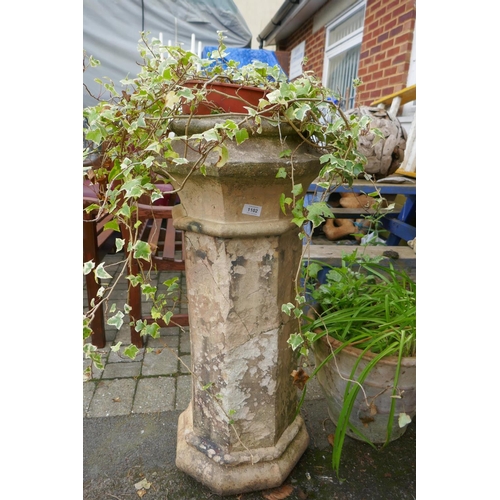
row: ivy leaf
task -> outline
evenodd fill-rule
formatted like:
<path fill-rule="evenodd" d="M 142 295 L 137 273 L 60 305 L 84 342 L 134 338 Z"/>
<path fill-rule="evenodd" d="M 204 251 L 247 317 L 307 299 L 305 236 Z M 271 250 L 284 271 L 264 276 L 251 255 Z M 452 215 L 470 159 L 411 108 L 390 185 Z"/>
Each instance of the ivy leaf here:
<path fill-rule="evenodd" d="M 303 121 L 306 117 L 311 108 L 309 104 L 303 103 L 305 104 L 300 105 L 295 111 L 295 116 L 297 120 Z"/>
<path fill-rule="evenodd" d="M 286 170 L 284 167 L 280 167 L 276 175 L 276 178 L 285 178 L 287 177 Z"/>
<path fill-rule="evenodd" d="M 287 343 L 291 345 L 291 346 L 294 351 L 304 343 L 303 339 L 300 334 L 291 334 L 288 340 L 287 339 Z"/>
<path fill-rule="evenodd" d="M 151 251 L 150 247 L 148 243 L 141 240 L 137 241 L 133 248 L 134 248 L 134 252 L 133 256 L 137 259 L 142 258 L 143 260 L 150 261 Z"/>
<path fill-rule="evenodd" d="M 118 343 L 113 346 L 110 347 L 111 351 L 116 352 L 118 352 L 122 344 L 122 343 L 120 340 Z"/>
<path fill-rule="evenodd" d="M 221 139 L 218 133 L 215 129 L 210 129 L 202 133 L 203 138 L 208 142 L 220 142 Z"/>
<path fill-rule="evenodd" d="M 285 205 L 289 205 L 288 206 L 292 203 L 293 200 L 291 198 L 287 197 L 282 193 L 280 197 L 280 206 L 283 213 L 284 214 L 286 215 L 286 210 Z"/>
<path fill-rule="evenodd" d="M 143 333 L 140 334 L 143 335 L 149 335 L 153 338 L 157 338 L 160 336 L 159 332 L 160 328 L 158 324 L 157 323 L 153 323 L 151 324 L 146 326 L 144 329 Z"/>
<path fill-rule="evenodd" d="M 245 129 L 241 129 L 236 132 L 236 140 L 238 145 L 240 144 L 249 138 L 249 137 L 247 129 L 243 128 Z"/>
<path fill-rule="evenodd" d="M 134 344 L 130 344 L 124 351 L 123 354 L 133 360 L 136 356 L 139 351 L 139 350 Z"/>
<path fill-rule="evenodd" d="M 303 191 L 303 187 L 301 183 L 300 183 L 293 186 L 292 194 L 293 194 L 296 196 L 300 195 Z"/>
<path fill-rule="evenodd" d="M 128 218 L 130 218 L 131 214 L 131 210 L 129 205 L 125 204 L 123 204 L 119 211 L 116 213 L 119 215 L 123 215 Z"/>
<path fill-rule="evenodd" d="M 90 328 L 89 323 L 90 325 L 90 319 L 86 317 L 84 317 L 83 324 L 83 339 L 85 339 L 89 337 L 92 333 L 94 331 Z"/>
<path fill-rule="evenodd" d="M 111 220 L 104 225 L 104 229 L 111 229 L 114 231 L 119 232 L 120 230 L 119 226 L 116 220 Z"/>
<path fill-rule="evenodd" d="M 111 279 L 112 277 L 104 268 L 104 262 L 101 262 L 94 271 L 94 273 L 96 277 L 96 282 L 97 280 L 98 279 Z"/>
<path fill-rule="evenodd" d="M 282 304 L 282 312 L 283 312 L 289 316 L 290 316 L 291 312 L 294 308 L 295 306 L 291 303 L 290 302 L 286 304 Z"/>
<path fill-rule="evenodd" d="M 137 276 L 131 275 L 129 275 L 126 277 L 134 287 L 142 283 L 142 276 L 140 275 L 135 275 Z"/>
<path fill-rule="evenodd" d="M 84 275 L 88 275 L 95 266 L 95 263 L 91 260 L 92 261 L 85 262 L 83 267 L 83 271 Z"/>
<path fill-rule="evenodd" d="M 107 320 L 107 324 L 113 326 L 114 326 L 118 329 L 120 329 L 123 324 L 123 320 L 124 314 L 120 311 L 118 311 L 115 315 Z"/>
<path fill-rule="evenodd" d="M 333 218 L 334 215 L 329 205 L 325 202 L 316 202 L 307 206 L 308 214 L 307 218 L 312 222 L 314 227 L 318 227 L 325 219 L 325 217 L 329 217 Z"/>
<path fill-rule="evenodd" d="M 307 272 L 309 276 L 313 278 L 317 278 L 317 276 L 318 272 L 322 270 L 324 268 L 322 266 L 318 264 L 313 262 L 314 263 L 310 263 L 307 267 Z"/>
<path fill-rule="evenodd" d="M 116 250 L 119 251 L 124 247 L 125 240 L 121 238 L 116 238 L 115 241 Z"/>
<path fill-rule="evenodd" d="M 123 185 L 122 189 L 125 190 L 125 198 L 129 198 L 131 197 L 138 198 L 143 192 L 140 179 L 133 179 L 123 184 Z"/>
<path fill-rule="evenodd" d="M 215 166 L 219 168 L 224 166 L 226 163 L 229 157 L 229 153 L 227 148 L 225 145 L 221 145 L 223 146 L 213 148 L 219 152 L 219 159 L 216 164 Z"/>
<path fill-rule="evenodd" d="M 166 325 L 168 325 L 169 324 L 172 317 L 173 316 L 173 312 L 172 311 L 168 311 L 162 318 Z"/>
<path fill-rule="evenodd" d="M 404 427 L 410 423 L 411 423 L 411 419 L 409 415 L 405 413 L 401 413 L 399 414 L 398 423 L 400 428 Z"/>

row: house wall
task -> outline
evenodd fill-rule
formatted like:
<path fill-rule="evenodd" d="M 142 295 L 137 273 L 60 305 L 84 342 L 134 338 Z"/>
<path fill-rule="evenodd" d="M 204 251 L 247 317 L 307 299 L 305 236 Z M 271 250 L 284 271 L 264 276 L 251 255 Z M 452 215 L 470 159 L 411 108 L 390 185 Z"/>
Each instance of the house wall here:
<path fill-rule="evenodd" d="M 365 24 L 358 75 L 364 82 L 358 90 L 358 104 L 368 104 L 377 99 L 401 90 L 407 86 L 408 73 L 410 68 L 411 54 L 416 15 L 415 0 L 394 0 L 390 2 L 383 0 L 368 0 L 365 18 Z"/>
<path fill-rule="evenodd" d="M 258 34 L 263 30 L 269 21 L 279 9 L 283 2 L 283 0 L 234 0 L 235 4 L 244 18 L 252 34 L 251 49 L 259 49 L 259 43 L 257 39 Z M 266 50 L 274 50 L 275 46 L 265 46 Z"/>
<path fill-rule="evenodd" d="M 360 57 L 358 76 L 364 81 L 357 91 L 356 105 L 367 105 L 380 97 L 393 93 L 406 87 L 411 58 L 411 54 L 416 15 L 415 0 L 367 0 L 363 38 Z M 321 81 L 323 74 L 325 43 L 325 27 L 347 8 L 356 2 L 352 0 L 333 0 L 328 3 L 291 35 L 277 43 L 277 50 L 289 52 L 305 39 L 305 55 L 307 62 L 302 68 L 306 71 L 313 71 Z"/>
<path fill-rule="evenodd" d="M 290 51 L 300 43 L 305 40 L 305 57 L 307 61 L 303 68 L 304 71 L 313 71 L 321 81 L 323 70 L 323 64 L 325 45 L 325 28 L 324 26 L 314 32 L 313 29 L 313 17 L 301 26 L 301 28 L 285 39 L 280 41 L 276 46 L 279 51 Z M 289 68 L 285 68 L 285 71 L 289 72 Z"/>

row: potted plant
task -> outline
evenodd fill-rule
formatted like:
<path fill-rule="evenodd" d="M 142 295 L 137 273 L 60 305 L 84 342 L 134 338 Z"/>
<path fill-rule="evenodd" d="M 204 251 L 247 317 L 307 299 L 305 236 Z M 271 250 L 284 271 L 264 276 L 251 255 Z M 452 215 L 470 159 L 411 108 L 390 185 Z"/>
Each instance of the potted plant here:
<path fill-rule="evenodd" d="M 172 212 L 175 226 L 186 231 L 186 270 L 188 285 L 194 385 L 192 403 L 179 420 L 178 465 L 221 495 L 279 486 L 308 445 L 308 435 L 301 417 L 295 415 L 296 396 L 288 376 L 296 361 L 292 349 L 284 349 L 299 323 L 300 315 L 286 317 L 287 308 L 280 305 L 305 301 L 297 280 L 302 258 L 301 227 L 308 222 L 317 228 L 331 212 L 324 200 L 304 207 L 305 189 L 318 174 L 325 186 L 337 182 L 352 182 L 363 170 L 364 157 L 356 151 L 358 139 L 368 125 L 368 119 L 347 118 L 315 76 L 307 73 L 290 83 L 278 68 L 256 63 L 240 68 L 231 63 L 221 66 L 176 47 L 167 47 L 142 35 L 139 48 L 143 61 L 138 77 L 121 80 L 126 89 L 118 91 L 112 83 L 103 83 L 111 98 L 83 111 L 88 124 L 85 135 L 96 147 L 84 151 L 84 158 L 97 150 L 98 157 L 84 174 L 101 185 L 100 201 L 87 209 L 114 215 L 107 227 L 128 231 L 127 258 L 149 259 L 151 248 L 137 237 L 134 215 L 139 200 L 146 195 L 153 202 L 163 196 L 156 184 L 172 184 L 183 203 Z M 148 273 L 128 276 L 152 302 L 156 315 L 167 323 L 170 316 L 165 295 L 149 282 Z M 236 113 L 213 104 L 213 96 L 225 93 L 212 85 L 222 80 L 230 83 L 233 94 L 226 102 L 240 101 L 245 113 Z M 126 304 L 122 311 L 111 305 L 108 323 L 120 327 L 130 307 Z M 96 269 L 90 261 L 84 265 L 85 272 L 94 272 L 97 278 L 111 278 L 102 262 Z M 106 303 L 114 285 L 112 280 L 100 289 L 98 307 Z M 137 325 L 142 333 L 158 336 L 160 327 L 154 323 Z M 252 87 L 259 98 L 255 105 L 243 92 L 243 87 Z M 91 334 L 89 323 L 95 307 L 84 317 L 84 339 Z M 96 348 L 86 342 L 84 352 L 98 362 Z M 225 56 L 222 33 L 217 56 Z M 125 352 L 132 358 L 138 350 L 130 345 Z M 118 252 L 125 240 L 116 238 Z"/>
<path fill-rule="evenodd" d="M 384 265 L 380 262 L 382 258 L 359 257 L 356 251 L 343 257 L 341 268 L 335 268 L 318 262 L 310 263 L 309 276 L 317 279 L 316 283 L 308 286 L 315 312 L 303 316 L 305 320 L 302 335 L 295 339 L 295 348 L 308 341 L 316 358 L 316 367 L 313 371 L 327 399 L 329 415 L 336 427 L 333 445 L 332 465 L 338 474 L 345 435 L 373 444 L 386 444 L 403 435 L 416 412 L 416 283 L 406 272 L 395 270 L 390 261 Z"/>
<path fill-rule="evenodd" d="M 329 189 L 334 183 L 351 182 L 363 172 L 364 157 L 356 151 L 359 136 L 369 127 L 366 117 L 359 119 L 347 118 L 334 102 L 331 90 L 323 87 L 313 74 L 307 73 L 290 83 L 279 68 L 256 62 L 241 68 L 232 60 L 219 65 L 226 55 L 223 34 L 219 33 L 219 48 L 213 56 L 218 61 L 201 59 L 195 54 L 177 47 L 163 46 L 158 39 L 149 40 L 143 33 L 138 47 L 143 63 L 137 78 L 126 78 L 120 82 L 125 90 L 117 90 L 113 81 L 99 80 L 109 97 L 96 96 L 97 105 L 84 109 L 85 122 L 84 178 L 98 185 L 100 202 L 86 208 L 89 213 L 94 210 L 113 214 L 115 220 L 107 225 L 117 230 L 122 224 L 130 224 L 137 200 L 147 198 L 154 202 L 162 199 L 163 194 L 157 185 L 175 182 L 171 172 L 188 163 L 187 152 L 196 158 L 186 177 L 197 173 L 205 176 L 208 156 L 216 157 L 215 168 L 219 169 L 225 165 L 229 156 L 227 144 L 232 143 L 240 146 L 251 137 L 261 134 L 263 120 L 276 130 L 276 156 L 285 160 L 286 167 L 278 166 L 275 177 L 288 183 L 289 189 L 283 190 L 277 202 L 281 210 L 300 229 L 307 222 L 314 228 L 324 222 L 326 216 L 332 216 L 331 208 L 322 200 L 304 207 L 305 186 L 298 182 L 294 173 L 296 151 L 288 147 L 286 133 L 281 133 L 282 126 L 287 125 L 306 146 L 316 150 L 319 156 L 318 185 Z M 228 83 L 233 93 L 225 102 L 237 101 L 245 113 L 219 113 L 228 109 L 214 109 L 212 96 L 222 93 L 221 88 Z M 218 118 L 201 131 L 184 134 L 172 132 L 178 123 L 189 124 L 198 117 L 198 109 L 203 117 L 208 111 Z M 89 262 L 84 268 L 85 273 L 94 272 L 98 278 L 109 278 L 103 263 L 97 270 Z M 105 304 L 113 286 L 113 281 L 101 290 L 99 308 Z M 84 338 L 90 337 L 89 318 L 94 313 L 92 308 L 84 320 Z M 259 98 L 257 102 L 241 95 L 242 90 L 252 90 Z M 171 194 L 179 193 L 186 184 L 183 180 Z M 118 311 L 110 320 L 120 327 Z M 85 344 L 86 355 L 92 354 L 92 344 Z M 96 65 L 100 63 L 90 55 L 87 64 Z M 124 241 L 118 237 L 117 244 L 120 252 Z M 298 280 L 294 279 L 298 294 Z M 127 354 L 136 354 L 132 348 Z"/>

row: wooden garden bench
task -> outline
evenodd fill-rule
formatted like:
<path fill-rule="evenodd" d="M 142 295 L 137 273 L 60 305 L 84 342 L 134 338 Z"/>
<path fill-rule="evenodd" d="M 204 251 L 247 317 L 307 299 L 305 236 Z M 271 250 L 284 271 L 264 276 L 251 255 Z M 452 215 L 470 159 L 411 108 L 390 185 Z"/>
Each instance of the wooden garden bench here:
<path fill-rule="evenodd" d="M 159 201 L 157 206 L 147 203 L 139 203 L 137 216 L 142 222 L 139 231 L 139 238 L 148 242 L 152 250 L 151 262 L 131 258 L 128 270 L 129 274 L 138 274 L 140 265 L 144 270 L 173 271 L 184 271 L 185 267 L 184 256 L 184 232 L 174 229 L 172 217 L 173 200 L 168 197 L 168 186 L 158 185 L 159 189 L 164 193 L 164 199 Z M 112 219 L 112 215 L 106 214 L 96 219 L 97 211 L 88 214 L 84 209 L 83 214 L 83 262 L 94 260 L 96 267 L 101 262 L 103 257 L 111 248 L 112 238 L 116 232 L 111 229 L 104 229 L 105 224 Z M 152 319 L 150 315 L 143 314 L 140 285 L 135 287 L 129 281 L 128 294 L 128 303 L 131 308 L 129 315 L 132 324 L 140 319 L 146 321 Z M 96 347 L 101 348 L 106 346 L 104 310 L 99 306 L 90 325 L 93 331 L 92 342 Z M 95 280 L 93 272 L 85 276 L 89 309 L 92 299 L 96 300 L 100 283 Z M 83 208 L 98 202 L 98 197 L 87 182 L 84 186 Z M 144 347 L 143 339 L 131 323 L 130 328 L 131 342 L 138 347 Z M 183 326 L 189 326 L 188 315 L 179 313 L 172 316 L 171 320 L 172 324 Z M 125 250 L 128 245 L 127 229 L 122 227 L 122 236 L 125 240 Z M 160 320 L 156 321 L 162 326 L 167 326 Z"/>
<path fill-rule="evenodd" d="M 83 190 L 83 263 L 93 260 L 96 266 L 101 262 L 104 256 L 113 246 L 114 233 L 117 234 L 111 229 L 104 229 L 105 224 L 113 217 L 107 213 L 97 218 L 98 215 L 97 210 L 89 213 L 84 209 L 92 204 L 97 203 L 98 199 L 96 194 L 89 183 L 84 183 Z M 106 346 L 104 313 L 102 307 L 98 307 L 90 324 L 93 331 L 91 338 L 92 344 L 101 349 Z M 88 305 L 90 310 L 92 299 L 97 300 L 97 293 L 101 285 L 95 280 L 94 273 L 91 272 L 85 276 L 86 282 Z"/>
<path fill-rule="evenodd" d="M 149 243 L 152 253 L 150 262 L 143 259 L 130 258 L 129 274 L 137 275 L 141 268 L 145 271 L 151 270 L 160 271 L 185 271 L 184 232 L 174 228 L 172 216 L 172 206 L 158 206 L 143 204 L 139 204 L 137 216 L 142 223 L 139 227 L 139 239 Z M 134 286 L 129 281 L 128 296 L 128 303 L 131 308 L 129 313 L 131 322 L 130 328 L 131 342 L 138 347 L 143 347 L 144 343 L 143 338 L 135 329 L 134 323 L 139 320 L 148 321 L 153 319 L 150 314 L 144 314 L 142 309 L 141 290 L 140 285 Z M 189 326 L 188 314 L 178 312 L 172 316 L 168 325 L 161 319 L 154 320 L 161 326 Z M 126 229 L 122 228 L 125 241 L 125 248 L 127 248 L 129 238 Z"/>

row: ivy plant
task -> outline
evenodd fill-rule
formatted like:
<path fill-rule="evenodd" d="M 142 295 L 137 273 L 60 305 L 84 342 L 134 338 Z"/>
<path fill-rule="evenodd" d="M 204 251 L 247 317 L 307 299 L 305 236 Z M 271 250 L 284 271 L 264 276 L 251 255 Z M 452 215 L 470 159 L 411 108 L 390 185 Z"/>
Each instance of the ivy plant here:
<path fill-rule="evenodd" d="M 319 151 L 320 170 L 318 185 L 328 190 L 340 183 L 351 185 L 362 173 L 366 159 L 357 151 L 358 137 L 369 129 L 369 117 L 348 117 L 336 103 L 341 101 L 333 91 L 323 86 L 311 71 L 289 82 L 279 67 L 257 62 L 241 67 L 234 61 L 227 61 L 223 33 L 219 31 L 219 47 L 209 58 L 203 59 L 196 54 L 178 47 L 167 46 L 143 33 L 137 46 L 142 61 L 137 76 L 124 78 L 117 84 L 105 79 L 98 80 L 103 89 L 95 105 L 84 109 L 86 146 L 83 151 L 84 177 L 99 187 L 99 202 L 89 206 L 86 210 L 100 215 L 106 212 L 114 217 L 107 227 L 115 230 L 126 227 L 129 242 L 127 258 L 148 259 L 151 251 L 148 244 L 137 239 L 137 224 L 134 217 L 140 196 L 148 196 L 153 202 L 162 196 L 155 183 L 170 183 L 169 169 L 174 165 L 187 162 L 185 155 L 179 154 L 173 147 L 176 141 L 195 143 L 198 156 L 191 171 L 205 172 L 205 160 L 212 151 L 220 153 L 217 166 L 222 167 L 227 160 L 227 143 L 234 140 L 238 145 L 249 139 L 248 131 L 241 125 L 251 123 L 254 131 L 259 134 L 263 118 L 280 127 L 280 123 L 289 123 L 304 142 Z M 172 121 L 189 109 L 192 117 L 197 107 L 206 97 L 210 82 L 220 80 L 262 88 L 264 92 L 257 108 L 247 107 L 247 114 L 238 119 L 224 116 L 211 128 L 200 134 L 188 136 L 176 136 L 171 129 Z M 309 222 L 313 230 L 334 214 L 324 199 L 309 205 L 304 204 L 305 187 L 293 181 L 293 168 L 291 175 L 282 170 L 277 175 L 291 182 L 291 196 L 282 195 L 279 201 L 282 210 L 301 228 Z M 126 277 L 142 289 L 144 295 L 152 300 L 155 317 L 170 321 L 169 298 L 175 296 L 177 284 L 169 281 L 161 292 L 152 286 L 146 273 Z M 98 297 L 84 317 L 83 326 L 84 340 L 92 334 L 90 323 L 97 308 L 106 305 L 113 314 L 108 323 L 120 328 L 124 317 L 130 309 L 128 305 L 118 311 L 108 302 L 114 284 L 112 279 L 110 284 L 102 286 Z M 301 311 L 306 296 L 300 285 L 300 268 L 295 279 L 297 293 L 296 304 L 284 305 L 284 310 L 294 314 L 300 329 Z M 94 273 L 96 279 L 109 276 L 107 263 L 86 262 L 84 266 L 84 273 Z M 147 325 L 139 322 L 136 326 L 141 335 L 159 336 L 159 325 L 154 322 Z M 87 355 L 99 366 L 100 360 L 95 348 L 87 343 L 84 348 Z M 295 152 L 283 147 L 282 156 L 289 157 L 293 166 Z M 205 81 L 204 85 L 195 89 L 187 84 L 194 79 Z M 97 65 L 98 61 L 90 56 L 85 64 Z M 116 242 L 121 250 L 125 240 L 119 237 Z M 131 348 L 125 353 L 133 357 L 137 351 Z M 124 260 L 122 264 L 125 271 L 128 262 Z M 300 235 L 304 239 L 307 235 L 303 230 Z"/>

